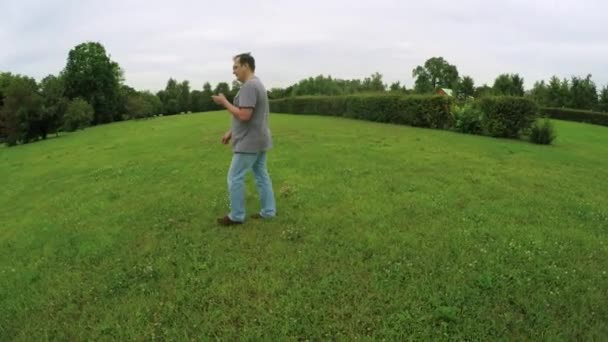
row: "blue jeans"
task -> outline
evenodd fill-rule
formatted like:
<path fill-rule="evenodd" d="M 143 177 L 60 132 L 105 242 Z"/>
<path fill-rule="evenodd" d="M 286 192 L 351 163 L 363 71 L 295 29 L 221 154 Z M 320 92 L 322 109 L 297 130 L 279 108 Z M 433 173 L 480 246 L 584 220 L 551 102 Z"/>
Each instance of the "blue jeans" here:
<path fill-rule="evenodd" d="M 230 197 L 230 211 L 229 218 L 234 221 L 243 222 L 246 216 L 245 207 L 245 176 L 250 169 L 253 171 L 261 200 L 261 208 L 260 215 L 265 218 L 275 217 L 276 213 L 276 205 L 271 180 L 268 173 L 266 165 L 266 152 L 261 152 L 257 153 L 234 153 L 227 178 Z"/>

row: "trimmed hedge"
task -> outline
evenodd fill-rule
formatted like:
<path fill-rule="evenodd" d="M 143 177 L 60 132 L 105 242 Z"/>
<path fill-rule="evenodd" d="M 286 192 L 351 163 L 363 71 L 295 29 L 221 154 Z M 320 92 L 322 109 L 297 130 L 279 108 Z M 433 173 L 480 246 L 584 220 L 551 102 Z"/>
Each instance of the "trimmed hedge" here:
<path fill-rule="evenodd" d="M 543 107 L 541 110 L 542 115 L 548 117 L 556 119 L 571 121 L 582 122 L 606 126 L 608 126 L 608 113 L 597 112 L 582 110 L 561 108 L 557 108 Z"/>
<path fill-rule="evenodd" d="M 375 95 L 350 95 L 348 96 L 309 96 L 284 98 L 270 101 L 270 108 L 273 112 L 295 114 L 313 114 L 337 116 L 378 122 L 408 125 L 422 127 L 446 129 L 453 126 L 453 118 L 450 112 L 450 98 L 442 96 L 423 96 Z"/>
<path fill-rule="evenodd" d="M 479 106 L 483 113 L 481 124 L 484 134 L 495 137 L 516 138 L 530 129 L 538 116 L 538 107 L 535 102 L 529 99 L 521 97 L 500 96 L 498 97 L 485 97 L 479 100 Z"/>
<path fill-rule="evenodd" d="M 409 95 L 359 94 L 343 96 L 310 96 L 292 97 L 270 100 L 270 109 L 277 113 L 329 115 L 379 122 L 442 129 L 452 129 L 496 137 L 518 138 L 529 133 L 538 115 L 539 109 L 535 102 L 523 97 L 500 96 L 496 97 L 485 97 L 472 104 L 468 104 L 467 110 L 472 113 L 462 113 L 463 109 L 454 108 L 454 114 L 451 107 L 452 99 L 444 96 L 428 95 Z M 458 120 L 463 121 L 460 125 L 466 124 L 468 127 L 455 127 Z M 469 128 L 475 124 L 477 128 Z M 468 122 L 472 120 L 477 122 Z"/>

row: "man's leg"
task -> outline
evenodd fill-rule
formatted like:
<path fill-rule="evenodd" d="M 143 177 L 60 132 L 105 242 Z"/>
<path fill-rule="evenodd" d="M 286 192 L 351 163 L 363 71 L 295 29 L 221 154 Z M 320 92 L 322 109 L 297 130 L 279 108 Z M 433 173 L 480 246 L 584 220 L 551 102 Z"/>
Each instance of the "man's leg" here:
<path fill-rule="evenodd" d="M 230 213 L 228 216 L 232 221 L 241 222 L 245 221 L 245 197 L 244 193 L 245 189 L 245 178 L 247 171 L 251 169 L 256 160 L 257 154 L 249 153 L 234 153 L 233 156 L 227 179 L 230 198 Z"/>
<path fill-rule="evenodd" d="M 268 173 L 266 163 L 266 152 L 260 152 L 252 167 L 259 192 L 262 206 L 260 214 L 263 218 L 268 218 L 276 216 L 276 205 L 271 180 Z"/>

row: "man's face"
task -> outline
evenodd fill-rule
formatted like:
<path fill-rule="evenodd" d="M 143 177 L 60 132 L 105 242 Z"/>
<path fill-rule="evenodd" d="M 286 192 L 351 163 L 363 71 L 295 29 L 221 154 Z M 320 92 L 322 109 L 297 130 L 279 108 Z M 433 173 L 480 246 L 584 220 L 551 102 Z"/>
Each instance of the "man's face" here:
<path fill-rule="evenodd" d="M 238 59 L 234 59 L 233 69 L 233 73 L 239 82 L 243 82 L 245 80 L 246 76 L 246 65 L 241 65 L 239 60 Z"/>

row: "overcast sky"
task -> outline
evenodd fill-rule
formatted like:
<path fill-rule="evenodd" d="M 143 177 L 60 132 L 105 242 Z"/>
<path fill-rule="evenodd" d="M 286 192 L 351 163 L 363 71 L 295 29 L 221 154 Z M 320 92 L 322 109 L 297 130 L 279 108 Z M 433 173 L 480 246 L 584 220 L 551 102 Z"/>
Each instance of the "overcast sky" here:
<path fill-rule="evenodd" d="M 322 74 L 344 79 L 363 78 L 377 71 L 383 74 L 385 83 L 400 81 L 409 88 L 413 87 L 412 69 L 434 56 L 441 56 L 458 68 L 460 75 L 473 76 L 476 85 L 491 84 L 499 73 L 520 73 L 529 88 L 535 80 L 546 79 L 555 74 L 561 77 L 592 75 L 599 88 L 608 84 L 608 2 L 601 0 L 505 0 L 498 2 L 476 0 L 394 1 L 381 0 L 365 1 L 308 0 L 304 1 L 271 0 L 193 1 L 134 1 L 0 0 L 0 70 L 29 75 L 39 80 L 48 74 L 57 74 L 64 68 L 69 50 L 81 42 L 97 41 L 103 44 L 113 60 L 119 63 L 125 72 L 126 84 L 138 89 L 156 91 L 163 88 L 169 77 L 190 81 L 192 89 L 201 89 L 204 82 L 231 82 L 232 55 L 242 52 L 252 52 L 257 62 L 257 74 L 268 88 L 290 85 L 303 78 Z"/>

